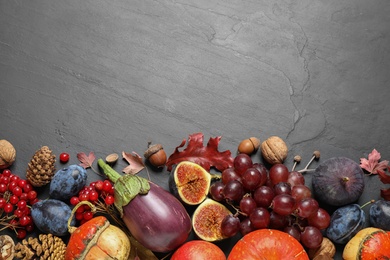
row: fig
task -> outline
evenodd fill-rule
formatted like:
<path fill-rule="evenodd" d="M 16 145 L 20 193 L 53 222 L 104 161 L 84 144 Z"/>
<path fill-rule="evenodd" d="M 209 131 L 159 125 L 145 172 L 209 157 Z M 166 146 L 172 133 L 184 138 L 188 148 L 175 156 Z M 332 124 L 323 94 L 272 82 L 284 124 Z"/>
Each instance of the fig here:
<path fill-rule="evenodd" d="M 335 243 L 339 244 L 343 244 L 347 243 L 350 239 L 362 229 L 364 228 L 366 217 L 365 213 L 360 205 L 356 204 L 351 204 L 346 206 L 341 207 L 335 210 L 331 216 L 330 223 L 329 227 L 326 230 L 326 236 Z"/>
<path fill-rule="evenodd" d="M 357 201 L 362 194 L 365 186 L 364 179 L 364 173 L 360 166 L 354 161 L 345 157 L 333 157 L 322 162 L 315 170 L 312 177 L 312 187 L 314 196 L 320 201 L 332 206 L 343 206 Z"/>
<path fill-rule="evenodd" d="M 380 200 L 378 200 L 374 202 L 370 208 L 369 212 L 369 216 L 370 224 L 374 227 L 386 230 L 390 230 L 390 201 Z"/>
<path fill-rule="evenodd" d="M 175 195 L 181 202 L 187 205 L 198 205 L 205 200 L 209 192 L 210 185 L 211 181 L 211 177 L 210 173 L 206 171 L 203 167 L 198 164 L 188 161 L 182 161 L 175 167 L 174 171 L 170 174 L 169 183 L 169 188 L 171 193 Z"/>
<path fill-rule="evenodd" d="M 221 224 L 225 216 L 232 214 L 230 210 L 224 205 L 220 203 L 209 198 L 206 198 L 195 210 L 192 217 L 192 226 L 195 233 L 202 240 L 211 242 L 223 240 L 223 239 L 228 238 L 222 233 Z"/>

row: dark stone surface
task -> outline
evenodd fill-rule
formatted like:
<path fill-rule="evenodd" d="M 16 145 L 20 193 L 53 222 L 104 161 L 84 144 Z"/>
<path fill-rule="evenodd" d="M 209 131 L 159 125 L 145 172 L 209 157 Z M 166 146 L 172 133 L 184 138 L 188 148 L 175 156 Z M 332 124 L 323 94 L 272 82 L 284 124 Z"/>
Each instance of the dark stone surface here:
<path fill-rule="evenodd" d="M 272 135 L 281 136 L 289 146 L 289 154 L 285 163 L 291 168 L 294 155 L 299 154 L 304 158 L 300 168 L 309 160 L 314 150 L 321 150 L 321 160 L 335 156 L 346 156 L 358 162 L 376 147 L 384 159 L 390 160 L 390 139 L 388 135 L 390 123 L 390 72 L 390 4 L 385 0 L 363 1 L 219 1 L 215 0 L 189 1 L 14 1 L 0 0 L 0 138 L 10 141 L 17 149 L 17 160 L 10 170 L 23 176 L 31 156 L 43 145 L 48 145 L 57 156 L 62 152 L 71 153 L 70 163 L 78 163 L 76 153 L 94 151 L 97 157 L 104 157 L 113 152 L 136 152 L 142 155 L 149 142 L 162 143 L 169 156 L 188 134 L 203 132 L 206 142 L 210 137 L 221 136 L 220 151 L 231 150 L 233 154 L 241 140 L 252 135 L 264 140 Z M 366 176 L 366 190 L 360 202 L 379 198 L 379 188 L 383 186 L 375 176 Z M 167 172 L 151 169 L 151 179 L 167 188 Z M 235 240 L 221 242 L 221 246 L 228 253 Z M 121 159 L 116 166 L 119 171 L 128 164 Z M 261 161 L 260 152 L 252 156 L 254 161 Z M 99 178 L 91 172 L 89 178 L 93 180 Z"/>

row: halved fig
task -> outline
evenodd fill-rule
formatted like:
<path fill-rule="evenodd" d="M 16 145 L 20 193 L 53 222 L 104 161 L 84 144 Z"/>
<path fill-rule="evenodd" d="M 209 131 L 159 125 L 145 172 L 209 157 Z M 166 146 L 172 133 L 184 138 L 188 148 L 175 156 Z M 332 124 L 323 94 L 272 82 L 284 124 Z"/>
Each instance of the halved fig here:
<path fill-rule="evenodd" d="M 365 186 L 364 179 L 364 173 L 358 163 L 346 157 L 333 157 L 323 162 L 316 168 L 312 178 L 313 193 L 317 199 L 331 206 L 343 206 L 357 201 L 362 194 Z"/>
<path fill-rule="evenodd" d="M 174 170 L 170 175 L 169 182 L 169 186 L 170 192 L 176 196 L 181 202 L 187 205 L 198 205 L 205 200 L 208 194 L 210 186 L 211 179 L 211 175 L 204 168 L 197 164 L 189 161 L 182 161 L 176 166 Z"/>
<path fill-rule="evenodd" d="M 192 221 L 193 230 L 198 237 L 203 240 L 211 242 L 220 240 L 228 238 L 222 234 L 221 224 L 223 219 L 228 215 L 232 214 L 228 208 L 222 204 L 207 197 L 196 209 L 193 214 Z"/>

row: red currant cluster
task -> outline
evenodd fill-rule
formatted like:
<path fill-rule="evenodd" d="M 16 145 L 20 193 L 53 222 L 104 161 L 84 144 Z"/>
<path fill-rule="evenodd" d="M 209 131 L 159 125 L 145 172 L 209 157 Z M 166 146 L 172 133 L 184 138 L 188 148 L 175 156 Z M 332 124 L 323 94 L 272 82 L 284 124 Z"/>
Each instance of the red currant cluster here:
<path fill-rule="evenodd" d="M 83 201 L 88 201 L 95 205 L 97 212 L 108 213 L 113 210 L 112 206 L 114 203 L 114 188 L 112 184 L 109 180 L 97 180 L 99 181 L 92 182 L 79 191 L 78 196 L 73 196 L 70 200 L 70 204 L 74 206 Z M 81 205 L 76 211 L 75 218 L 82 224 L 89 220 L 93 218 L 94 214 L 91 209 L 88 205 Z"/>
<path fill-rule="evenodd" d="M 0 231 L 9 228 L 13 229 L 17 234 L 17 238 L 22 239 L 26 238 L 27 232 L 31 232 L 34 228 L 34 224 L 31 216 L 30 207 L 32 205 L 38 201 L 37 193 L 29 182 L 12 173 L 9 169 L 4 169 L 0 175 Z"/>

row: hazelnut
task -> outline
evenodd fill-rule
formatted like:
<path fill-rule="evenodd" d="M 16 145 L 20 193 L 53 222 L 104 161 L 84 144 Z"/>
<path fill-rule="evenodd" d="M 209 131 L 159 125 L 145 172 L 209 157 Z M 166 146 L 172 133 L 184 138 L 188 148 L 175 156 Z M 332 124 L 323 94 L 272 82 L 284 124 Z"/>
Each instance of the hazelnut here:
<path fill-rule="evenodd" d="M 238 147 L 238 152 L 240 153 L 244 153 L 249 155 L 257 151 L 260 146 L 260 141 L 258 138 L 254 137 L 251 137 L 247 139 L 242 140 Z"/>
<path fill-rule="evenodd" d="M 149 145 L 148 149 L 145 151 L 144 156 L 150 163 L 152 165 L 156 167 L 164 167 L 165 164 L 167 160 L 167 156 L 161 144 L 155 144 L 153 145 Z"/>
<path fill-rule="evenodd" d="M 261 150 L 263 158 L 269 163 L 272 164 L 283 163 L 286 158 L 287 158 L 288 152 L 288 148 L 286 144 L 280 137 L 276 136 L 272 136 L 262 142 L 261 146 Z"/>
<path fill-rule="evenodd" d="M 15 160 L 16 156 L 16 151 L 14 147 L 9 141 L 3 139 L 1 140 L 0 141 L 0 169 L 4 169 L 7 168 L 12 165 Z"/>
<path fill-rule="evenodd" d="M 329 239 L 325 237 L 324 237 L 322 242 L 319 248 L 311 249 L 309 249 L 308 254 L 311 260 L 312 259 L 320 260 L 323 259 L 333 259 L 334 256 L 336 252 L 336 248 L 332 241 Z"/>

